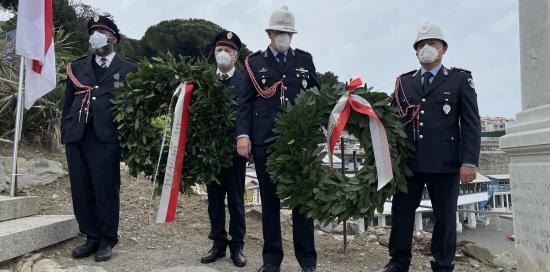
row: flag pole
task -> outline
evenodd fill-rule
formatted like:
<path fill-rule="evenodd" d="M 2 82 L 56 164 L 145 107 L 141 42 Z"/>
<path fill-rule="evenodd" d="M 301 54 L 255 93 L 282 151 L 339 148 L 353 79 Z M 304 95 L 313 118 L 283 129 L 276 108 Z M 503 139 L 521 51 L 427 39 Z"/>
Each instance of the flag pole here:
<path fill-rule="evenodd" d="M 17 100 L 16 115 L 15 131 L 14 136 L 13 147 L 12 170 L 11 184 L 10 191 L 10 196 L 15 197 L 17 185 L 17 162 L 19 142 L 21 138 L 21 134 L 23 114 L 23 91 L 24 69 L 25 57 L 21 56 L 20 65 L 18 92 Z"/>

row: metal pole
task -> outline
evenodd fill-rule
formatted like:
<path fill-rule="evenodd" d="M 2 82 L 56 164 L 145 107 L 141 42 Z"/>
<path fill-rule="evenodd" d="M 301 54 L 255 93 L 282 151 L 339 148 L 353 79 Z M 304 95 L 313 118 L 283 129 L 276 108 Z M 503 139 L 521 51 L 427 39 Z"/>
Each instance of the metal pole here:
<path fill-rule="evenodd" d="M 342 175 L 346 176 L 345 175 L 345 146 L 344 139 L 345 138 L 341 137 L 341 151 L 342 171 Z M 344 220 L 343 223 L 343 237 L 344 235 L 343 244 L 344 242 L 343 246 L 344 254 L 347 254 L 347 220 Z"/>
<path fill-rule="evenodd" d="M 23 116 L 23 88 L 24 68 L 24 64 L 25 58 L 21 55 L 20 62 L 20 68 L 19 79 L 18 92 L 16 112 L 16 117 L 14 141 L 13 149 L 12 168 L 12 172 L 10 192 L 10 197 L 15 197 L 17 185 L 17 166 L 18 146 L 21 136 L 21 130 L 22 126 L 21 125 Z"/>

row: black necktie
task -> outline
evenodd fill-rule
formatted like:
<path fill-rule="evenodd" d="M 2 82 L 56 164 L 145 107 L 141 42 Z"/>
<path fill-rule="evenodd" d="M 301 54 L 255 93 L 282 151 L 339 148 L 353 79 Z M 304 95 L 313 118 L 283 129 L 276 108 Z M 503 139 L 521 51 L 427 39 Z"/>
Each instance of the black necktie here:
<path fill-rule="evenodd" d="M 276 57 L 277 58 L 279 63 L 281 67 L 284 67 L 285 65 L 285 55 L 282 53 L 278 53 Z"/>
<path fill-rule="evenodd" d="M 428 90 L 430 84 L 430 80 L 433 76 L 434 75 L 430 72 L 426 72 L 422 75 L 423 77 L 423 94 L 426 94 Z"/>
<path fill-rule="evenodd" d="M 224 81 L 228 79 L 229 77 L 227 74 L 223 73 L 220 77 L 222 81 Z"/>

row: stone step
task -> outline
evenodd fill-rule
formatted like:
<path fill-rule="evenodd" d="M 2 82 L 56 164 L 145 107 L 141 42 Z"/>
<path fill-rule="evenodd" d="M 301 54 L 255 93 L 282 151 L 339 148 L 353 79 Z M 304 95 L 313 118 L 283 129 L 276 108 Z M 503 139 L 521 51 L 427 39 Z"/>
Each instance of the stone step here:
<path fill-rule="evenodd" d="M 54 244 L 77 236 L 79 229 L 74 215 L 36 215 L 33 216 L 0 222 L 0 262 L 2 262 L 16 257 Z"/>
<path fill-rule="evenodd" d="M 0 196 L 0 222 L 15 219 L 34 215 L 38 213 L 39 202 L 38 204 L 39 197 L 27 196 L 22 197 L 18 197 Z"/>

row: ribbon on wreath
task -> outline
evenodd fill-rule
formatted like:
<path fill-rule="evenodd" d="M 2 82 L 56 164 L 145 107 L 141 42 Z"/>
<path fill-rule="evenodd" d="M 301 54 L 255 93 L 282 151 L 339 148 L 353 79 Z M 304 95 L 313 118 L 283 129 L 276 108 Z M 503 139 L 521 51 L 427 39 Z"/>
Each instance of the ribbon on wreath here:
<path fill-rule="evenodd" d="M 188 118 L 189 111 L 188 111 L 194 86 L 192 82 L 183 82 L 175 90 L 173 97 L 178 96 L 173 116 L 170 142 L 162 191 L 159 208 L 157 215 L 156 223 L 165 223 L 174 222 L 177 205 L 180 189 L 181 177 L 184 160 Z M 162 146 L 161 148 L 161 156 L 162 154 Z M 164 144 L 164 136 L 163 137 Z"/>
<path fill-rule="evenodd" d="M 358 77 L 350 82 L 348 86 L 348 92 L 341 97 L 333 109 L 330 115 L 327 132 L 328 148 L 330 167 L 333 168 L 333 152 L 337 142 L 346 125 L 352 110 L 369 117 L 369 126 L 374 154 L 378 180 L 378 190 L 382 189 L 393 177 L 392 165 L 386 131 L 381 121 L 368 101 L 359 95 L 352 94 L 352 91 L 363 85 L 362 79 Z"/>

